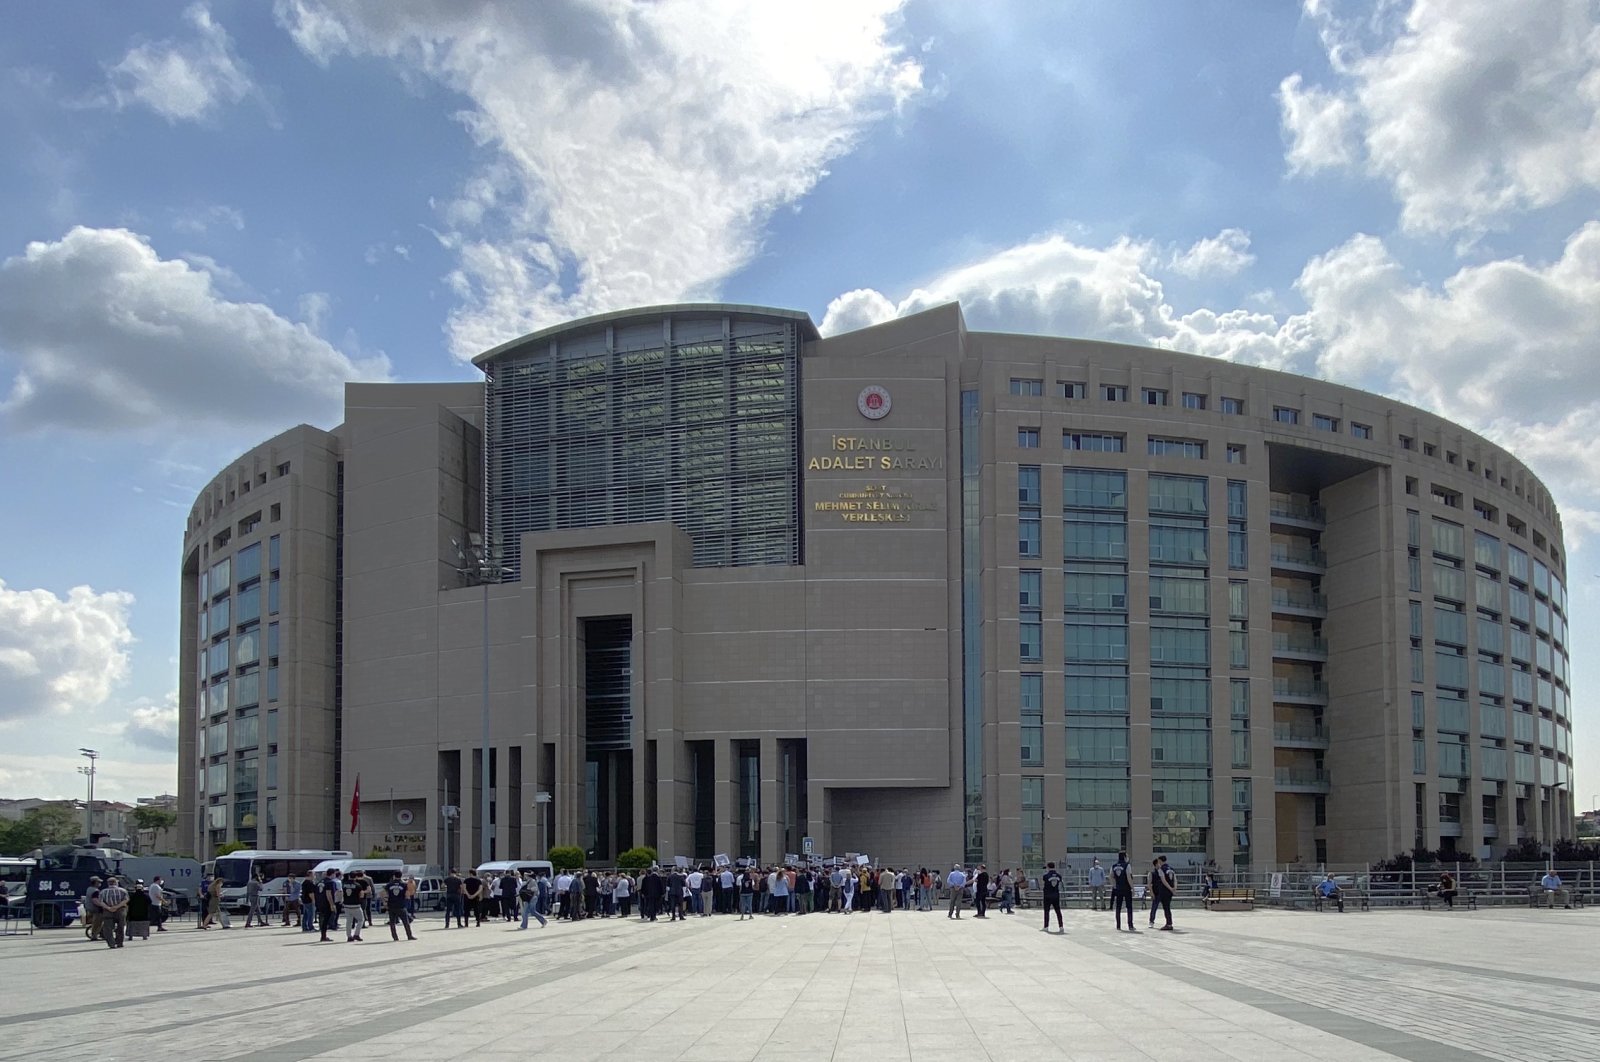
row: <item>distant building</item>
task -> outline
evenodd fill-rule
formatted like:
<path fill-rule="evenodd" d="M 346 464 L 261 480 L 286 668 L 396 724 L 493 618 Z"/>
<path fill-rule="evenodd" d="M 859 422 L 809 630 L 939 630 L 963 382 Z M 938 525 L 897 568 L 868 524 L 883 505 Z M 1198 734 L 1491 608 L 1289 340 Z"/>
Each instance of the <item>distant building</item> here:
<path fill-rule="evenodd" d="M 867 853 L 898 863 L 1086 861 L 1118 851 L 1227 865 L 1369 861 L 1416 847 L 1481 856 L 1572 829 L 1573 799 L 1566 562 L 1560 515 L 1546 487 L 1507 450 L 1425 411 L 1328 382 L 1176 352 L 1073 339 L 968 331 L 956 305 L 823 339 L 804 313 L 729 304 L 624 310 L 545 329 L 480 355 L 483 383 L 348 385 L 344 423 L 330 433 L 298 426 L 231 461 L 197 497 L 183 539 L 180 828 L 202 857 L 220 843 L 404 850 L 438 863 L 444 852 L 522 857 L 574 842 L 603 864 L 636 843 L 691 857 Z M 478 766 L 485 684 L 492 717 L 487 775 Z M 489 542 L 489 578 L 470 548 Z M 359 777 L 360 826 L 349 827 Z"/>

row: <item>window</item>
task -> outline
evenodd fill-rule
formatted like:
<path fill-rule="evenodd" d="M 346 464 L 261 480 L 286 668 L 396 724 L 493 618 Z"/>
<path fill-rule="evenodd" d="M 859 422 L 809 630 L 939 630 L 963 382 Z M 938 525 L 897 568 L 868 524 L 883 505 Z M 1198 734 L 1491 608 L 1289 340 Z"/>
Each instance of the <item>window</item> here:
<path fill-rule="evenodd" d="M 1320 414 L 1313 414 L 1313 427 L 1318 430 L 1337 433 L 1340 429 L 1340 421 L 1336 418 Z"/>
<path fill-rule="evenodd" d="M 1479 519 L 1492 523 L 1496 521 L 1497 515 L 1497 510 L 1493 506 L 1478 499 L 1473 499 L 1473 509 L 1474 513 Z"/>
<path fill-rule="evenodd" d="M 1018 526 L 1018 551 L 1020 557 L 1040 557 L 1041 544 L 1040 539 L 1040 517 L 1035 514 L 1031 516 L 1019 517 Z"/>
<path fill-rule="evenodd" d="M 1101 385 L 1101 398 L 1106 401 L 1115 402 L 1126 402 L 1128 398 L 1128 387 L 1121 385 Z"/>
<path fill-rule="evenodd" d="M 1416 476 L 1405 476 L 1405 493 L 1410 496 L 1419 496 L 1419 482 Z"/>
<path fill-rule="evenodd" d="M 1148 505 L 1151 512 L 1175 513 L 1185 515 L 1205 514 L 1208 510 L 1207 493 L 1208 481 L 1205 477 L 1151 474 L 1147 477 Z"/>
<path fill-rule="evenodd" d="M 1423 443 L 1423 455 L 1429 457 L 1436 456 L 1437 450 L 1435 444 L 1429 443 Z"/>
<path fill-rule="evenodd" d="M 1242 415 L 1244 412 L 1244 401 L 1238 398 L 1223 396 L 1219 401 L 1219 406 L 1220 412 L 1226 415 Z"/>
<path fill-rule="evenodd" d="M 1063 499 L 1065 508 L 1126 510 L 1126 474 L 1122 472 L 1067 468 L 1063 470 Z"/>
<path fill-rule="evenodd" d="M 1023 465 L 1018 467 L 1018 499 L 1019 505 L 1038 506 L 1040 502 L 1040 466 L 1034 465 Z"/>
<path fill-rule="evenodd" d="M 1121 434 L 1109 434 L 1065 432 L 1063 436 L 1063 449 L 1091 452 L 1121 453 L 1125 451 L 1125 436 Z"/>
<path fill-rule="evenodd" d="M 1042 598 L 1042 573 L 1038 570 L 1024 570 L 1019 573 L 1019 613 L 1020 659 L 1026 662 L 1039 662 L 1042 658 L 1042 627 L 1040 606 Z"/>
<path fill-rule="evenodd" d="M 1083 382 L 1069 381 L 1057 381 L 1057 397 L 1064 399 L 1084 399 L 1086 395 L 1086 386 Z"/>
<path fill-rule="evenodd" d="M 1207 406 L 1207 398 L 1204 394 L 1185 392 L 1182 395 L 1182 402 L 1183 408 L 1191 410 L 1205 410 Z"/>
<path fill-rule="evenodd" d="M 1225 452 L 1226 454 L 1226 462 L 1232 464 L 1241 464 L 1245 463 L 1245 446 L 1237 444 L 1227 444 Z"/>
<path fill-rule="evenodd" d="M 1462 508 L 1462 495 L 1458 492 L 1437 484 L 1430 484 L 1430 497 L 1435 503 L 1458 509 Z"/>
<path fill-rule="evenodd" d="M 1368 440 L 1373 439 L 1373 429 L 1368 425 L 1352 422 L 1350 426 L 1351 435 L 1356 438 Z"/>
<path fill-rule="evenodd" d="M 1141 402 L 1146 405 L 1157 406 L 1168 406 L 1168 391 L 1164 389 L 1148 388 L 1141 388 Z"/>
<path fill-rule="evenodd" d="M 281 521 L 282 509 L 281 503 L 273 503 L 270 507 L 270 522 L 277 522 Z"/>
<path fill-rule="evenodd" d="M 1010 378 L 1010 394 L 1029 397 L 1037 397 L 1042 396 L 1042 385 L 1043 381 L 1039 379 Z"/>
<path fill-rule="evenodd" d="M 291 465 L 290 462 L 284 462 L 276 466 L 276 475 L 280 477 L 288 475 L 291 469 Z"/>
<path fill-rule="evenodd" d="M 1198 440 L 1152 437 L 1147 440 L 1147 453 L 1152 456 L 1175 456 L 1200 459 L 1205 458 L 1205 442 Z"/>
<path fill-rule="evenodd" d="M 1040 608 L 1042 604 L 1042 573 L 1038 570 L 1021 570 L 1019 574 L 1019 606 L 1023 608 L 1034 609 Z"/>
<path fill-rule="evenodd" d="M 1405 450 L 1415 450 L 1415 438 L 1402 434 L 1398 436 L 1400 447 Z"/>
<path fill-rule="evenodd" d="M 1457 453 L 1446 451 L 1446 460 L 1448 464 L 1454 465 L 1458 464 L 1459 460 Z"/>
<path fill-rule="evenodd" d="M 1274 406 L 1273 411 L 1273 420 L 1278 423 L 1294 425 L 1299 423 L 1300 413 L 1298 409 L 1288 407 Z"/>
<path fill-rule="evenodd" d="M 1464 528 L 1460 525 L 1434 518 L 1432 522 L 1432 533 L 1431 540 L 1433 552 L 1437 555 L 1459 559 L 1464 557 Z"/>
<path fill-rule="evenodd" d="M 1017 447 L 1022 448 L 1040 448 L 1040 433 L 1037 427 L 1019 427 L 1017 431 Z"/>
<path fill-rule="evenodd" d="M 1105 662 L 1125 662 L 1128 658 L 1128 629 L 1122 616 L 1101 617 L 1089 616 L 1075 616 L 1072 621 L 1064 625 L 1065 661 L 1069 663 L 1098 661 Z M 1105 625 L 1087 621 L 1112 618 L 1122 625 Z"/>

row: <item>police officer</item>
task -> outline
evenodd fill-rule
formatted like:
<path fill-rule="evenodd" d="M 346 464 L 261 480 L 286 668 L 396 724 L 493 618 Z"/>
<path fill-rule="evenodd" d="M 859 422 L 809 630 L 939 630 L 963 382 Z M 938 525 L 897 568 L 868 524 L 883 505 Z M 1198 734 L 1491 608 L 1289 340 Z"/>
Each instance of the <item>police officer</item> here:
<path fill-rule="evenodd" d="M 1064 925 L 1060 905 L 1060 891 L 1062 876 L 1058 871 L 1054 862 L 1049 862 L 1041 879 L 1043 898 L 1044 918 L 1043 931 L 1048 931 L 1051 910 L 1054 910 L 1059 932 L 1064 933 Z"/>
<path fill-rule="evenodd" d="M 411 919 L 407 904 L 407 887 L 400 872 L 396 872 L 385 885 L 383 891 L 388 917 L 388 924 L 393 942 L 398 940 L 397 924 L 403 926 L 408 940 L 415 940 L 411 927 Z"/>
<path fill-rule="evenodd" d="M 1112 891 L 1112 902 L 1117 928 L 1122 929 L 1122 912 L 1126 906 L 1129 931 L 1137 931 L 1134 922 L 1133 889 L 1131 874 L 1126 852 L 1119 852 L 1117 860 L 1113 864 L 1111 869 Z"/>

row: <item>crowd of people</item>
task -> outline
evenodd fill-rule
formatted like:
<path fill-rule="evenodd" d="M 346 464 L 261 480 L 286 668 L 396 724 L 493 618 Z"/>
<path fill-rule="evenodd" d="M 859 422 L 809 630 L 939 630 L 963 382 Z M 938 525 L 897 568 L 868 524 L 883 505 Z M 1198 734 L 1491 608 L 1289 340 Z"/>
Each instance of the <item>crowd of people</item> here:
<path fill-rule="evenodd" d="M 1019 869 L 954 864 L 949 871 L 842 864 L 826 867 L 767 866 L 660 866 L 640 871 L 565 870 L 555 875 L 531 871 L 484 875 L 452 869 L 443 881 L 444 928 L 465 928 L 495 921 L 547 925 L 550 919 L 633 918 L 648 922 L 732 915 L 740 920 L 817 913 L 932 911 L 941 898 L 947 918 L 960 919 L 968 908 L 981 920 L 994 911 L 1011 917 L 1033 891 L 1043 899 L 1045 932 L 1054 912 L 1057 932 L 1065 932 L 1060 905 L 1063 876 L 1051 862 L 1039 877 L 1029 877 Z M 401 873 L 381 881 L 358 869 L 347 874 L 334 869 L 318 877 L 307 875 L 286 879 L 281 895 L 269 898 L 259 875 L 246 883 L 244 928 L 266 927 L 270 907 L 281 911 L 280 927 L 296 926 L 328 943 L 342 926 L 345 942 L 362 942 L 362 931 L 386 913 L 391 940 L 416 940 L 413 927 L 418 910 L 417 880 Z M 93 879 L 83 903 L 86 934 L 116 949 L 127 939 L 148 939 L 150 928 L 162 933 L 172 905 L 160 878 L 149 884 Z M 1134 929 L 1135 876 L 1123 852 L 1108 869 L 1096 859 L 1087 874 L 1092 910 L 1113 909 L 1118 929 Z M 1172 929 L 1171 900 L 1177 889 L 1176 873 L 1158 856 L 1145 878 L 1152 927 L 1159 912 L 1166 916 L 1162 929 Z M 198 929 L 233 929 L 219 877 L 201 882 Z"/>

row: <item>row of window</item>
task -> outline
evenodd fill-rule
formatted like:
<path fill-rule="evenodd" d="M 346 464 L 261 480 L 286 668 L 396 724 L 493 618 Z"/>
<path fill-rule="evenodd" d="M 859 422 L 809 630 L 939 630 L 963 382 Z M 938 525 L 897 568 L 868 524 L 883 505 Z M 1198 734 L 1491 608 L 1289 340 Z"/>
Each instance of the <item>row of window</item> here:
<path fill-rule="evenodd" d="M 1027 397 L 1043 397 L 1044 381 L 1039 378 L 1015 378 L 1010 379 L 1010 394 Z M 1173 404 L 1170 390 L 1145 386 L 1139 390 L 1139 403 L 1147 406 L 1164 407 Z M 1086 399 L 1088 392 L 1086 383 L 1079 381 L 1056 381 L 1056 397 L 1066 399 Z M 1208 395 L 1201 393 L 1184 391 L 1179 393 L 1178 405 L 1187 410 L 1202 411 L 1208 409 Z M 1099 396 L 1104 402 L 1129 402 L 1129 387 L 1122 385 L 1106 384 L 1100 386 Z M 1312 413 L 1312 425 L 1315 429 L 1337 433 L 1341 431 L 1341 419 L 1324 414 Z M 1301 410 L 1292 407 L 1274 406 L 1272 417 L 1277 423 L 1300 424 Z M 1218 400 L 1218 411 L 1230 415 L 1243 415 L 1245 407 L 1244 399 L 1224 396 Z M 1352 421 L 1349 426 L 1351 436 L 1362 439 L 1373 439 L 1372 426 Z"/>

